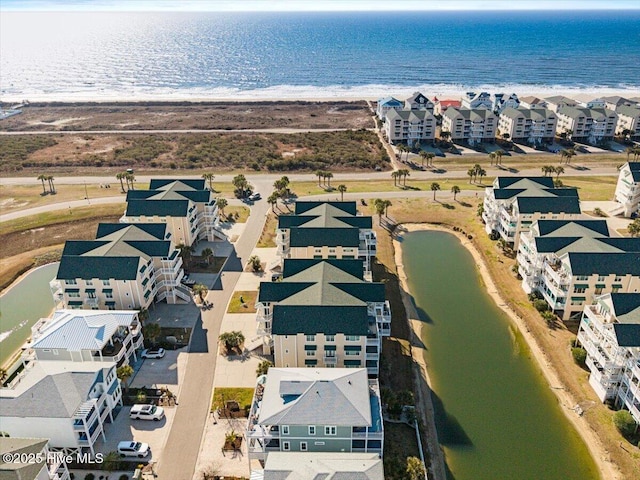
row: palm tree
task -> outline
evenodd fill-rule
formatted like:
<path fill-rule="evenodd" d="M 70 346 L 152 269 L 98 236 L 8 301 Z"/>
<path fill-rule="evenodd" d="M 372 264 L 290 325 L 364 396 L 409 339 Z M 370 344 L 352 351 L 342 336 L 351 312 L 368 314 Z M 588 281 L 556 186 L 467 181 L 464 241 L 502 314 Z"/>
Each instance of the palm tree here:
<path fill-rule="evenodd" d="M 485 169 L 480 168 L 478 172 L 477 173 L 480 177 L 481 178 L 480 183 L 482 186 L 482 179 L 487 173 Z"/>
<path fill-rule="evenodd" d="M 203 249 L 201 253 L 201 256 L 205 258 L 208 264 L 210 265 L 211 258 L 212 258 L 214 253 L 212 249 L 207 247 L 208 248 Z"/>
<path fill-rule="evenodd" d="M 217 197 L 215 202 L 217 207 L 222 215 L 225 215 L 224 210 L 228 205 L 228 201 L 224 198 L 220 197 Z"/>
<path fill-rule="evenodd" d="M 321 184 L 320 181 L 324 174 L 324 171 L 320 170 L 317 170 L 315 173 L 315 174 L 318 178 L 318 185 L 320 188 Z"/>
<path fill-rule="evenodd" d="M 500 164 L 501 166 L 502 157 L 504 154 L 505 153 L 501 150 L 498 150 L 495 152 L 497 161 L 496 163 L 497 165 Z"/>
<path fill-rule="evenodd" d="M 338 184 L 337 190 L 340 192 L 341 196 L 341 201 L 344 201 L 344 194 L 347 190 L 347 189 L 346 185 L 342 184 L 340 184 L 339 186 Z"/>
<path fill-rule="evenodd" d="M 241 331 L 223 332 L 219 337 L 220 342 L 224 343 L 227 353 L 231 353 L 235 349 L 240 347 L 245 341 L 245 337 Z"/>
<path fill-rule="evenodd" d="M 254 272 L 258 272 L 262 270 L 262 265 L 259 256 L 255 255 L 254 255 L 249 258 L 248 263 L 251 267 Z"/>
<path fill-rule="evenodd" d="M 566 154 L 567 160 L 567 164 L 569 164 L 572 157 L 576 155 L 576 153 L 574 149 L 571 148 L 567 150 L 567 156 Z"/>
<path fill-rule="evenodd" d="M 459 187 L 457 185 L 453 185 L 455 186 L 452 186 L 451 191 L 453 193 L 454 197 L 454 201 L 456 201 L 456 195 L 461 191 Z"/>
<path fill-rule="evenodd" d="M 49 184 L 50 192 L 51 194 L 55 194 L 56 193 L 53 182 L 54 178 L 53 176 L 49 175 L 46 178 Z"/>
<path fill-rule="evenodd" d="M 184 244 L 180 244 L 175 247 L 180 251 L 180 256 L 182 257 L 183 261 L 185 263 L 185 267 L 187 265 L 191 257 L 191 255 L 194 251 L 193 247 Z"/>
<path fill-rule="evenodd" d="M 421 159 L 421 166 L 424 167 L 424 162 L 428 157 L 428 152 L 421 150 L 419 154 Z"/>
<path fill-rule="evenodd" d="M 142 328 L 143 332 L 144 338 L 148 339 L 151 343 L 155 345 L 155 341 L 161 334 L 161 326 L 157 323 L 148 323 Z"/>
<path fill-rule="evenodd" d="M 134 190 L 134 186 L 135 178 L 134 174 L 126 172 L 125 179 L 127 182 L 128 187 L 130 184 L 130 189 Z"/>
<path fill-rule="evenodd" d="M 628 231 L 632 238 L 633 237 L 639 237 L 640 235 L 640 219 L 635 219 L 628 227 Z"/>
<path fill-rule="evenodd" d="M 278 192 L 275 192 L 275 191 L 267 198 L 267 202 L 271 205 L 272 211 L 273 212 L 275 213 L 275 206 L 277 203 L 279 196 Z"/>
<path fill-rule="evenodd" d="M 467 171 L 467 175 L 469 176 L 469 182 L 471 185 L 472 181 L 473 176 L 474 178 L 475 173 L 475 169 L 471 168 Z"/>
<path fill-rule="evenodd" d="M 394 186 L 397 186 L 397 181 L 400 176 L 399 170 L 394 170 L 393 172 L 392 170 L 391 177 L 393 178 L 394 182 Z"/>
<path fill-rule="evenodd" d="M 493 165 L 493 163 L 496 159 L 496 152 L 492 152 L 489 154 L 490 164 L 491 165 Z"/>
<path fill-rule="evenodd" d="M 246 178 L 243 174 L 239 174 L 232 179 L 232 183 L 236 190 L 236 195 L 243 199 L 246 195 L 246 193 L 249 189 L 249 184 Z"/>
<path fill-rule="evenodd" d="M 120 172 L 115 175 L 117 181 L 118 179 L 121 185 L 121 190 L 123 194 L 125 191 L 123 181 L 126 175 L 126 172 Z"/>
<path fill-rule="evenodd" d="M 379 217 L 379 224 L 381 224 L 381 218 L 384 213 L 385 213 L 386 209 L 387 208 L 384 200 L 377 198 L 373 200 L 373 203 L 374 207 Z"/>
<path fill-rule="evenodd" d="M 427 155 L 428 162 L 428 166 L 433 166 L 433 160 L 435 157 L 436 156 L 435 153 L 431 152 L 428 152 Z"/>
<path fill-rule="evenodd" d="M 551 167 L 547 165 L 545 165 L 541 167 L 541 171 L 542 171 L 545 177 L 548 176 Z"/>
<path fill-rule="evenodd" d="M 332 177 L 333 179 L 333 175 L 332 173 L 327 171 L 325 174 L 325 177 L 328 181 L 328 188 L 331 189 L 331 183 L 330 185 L 331 179 Z"/>
<path fill-rule="evenodd" d="M 207 295 L 208 291 L 208 287 L 202 284 L 196 283 L 198 284 L 193 285 L 192 289 L 194 293 L 198 295 L 200 299 L 201 303 L 204 302 L 204 297 Z"/>
<path fill-rule="evenodd" d="M 43 174 L 42 174 L 37 177 L 37 180 L 40 180 L 42 183 L 43 191 L 43 195 L 46 195 L 45 183 L 44 183 L 47 178 L 47 176 Z"/>
<path fill-rule="evenodd" d="M 565 172 L 563 167 L 559 166 L 557 167 L 549 167 L 554 169 L 553 170 L 556 174 L 556 179 L 558 179 L 560 175 L 561 174 Z"/>
<path fill-rule="evenodd" d="M 256 374 L 258 377 L 262 375 L 266 375 L 268 373 L 268 369 L 274 365 L 268 360 L 264 360 L 262 361 L 261 361 L 256 369 Z"/>
<path fill-rule="evenodd" d="M 479 173 L 482 169 L 481 165 L 479 164 L 475 164 L 473 168 L 474 170 L 474 179 L 477 180 L 477 177 Z"/>
<path fill-rule="evenodd" d="M 212 182 L 215 177 L 216 176 L 212 173 L 204 173 L 203 175 L 202 173 L 202 178 L 208 181 L 210 191 L 214 191 L 212 184 Z"/>
<path fill-rule="evenodd" d="M 433 199 L 435 202 L 436 198 L 436 192 L 441 189 L 439 184 L 436 182 L 432 182 L 430 188 L 433 192 Z"/>
<path fill-rule="evenodd" d="M 403 178 L 403 187 L 407 188 L 406 187 L 406 180 L 407 176 L 410 176 L 410 171 L 407 169 L 402 169 L 398 171 L 400 172 L 399 173 Z"/>
<path fill-rule="evenodd" d="M 118 368 L 117 367 L 116 373 L 118 378 L 125 386 L 125 391 L 129 390 L 128 389 L 128 382 L 129 378 L 133 375 L 134 372 L 132 367 L 129 365 L 124 365 Z"/>
<path fill-rule="evenodd" d="M 388 209 L 391 205 L 392 207 L 392 202 L 390 200 L 386 199 L 384 200 L 383 201 L 385 212 L 385 216 L 389 217 L 388 216 Z"/>

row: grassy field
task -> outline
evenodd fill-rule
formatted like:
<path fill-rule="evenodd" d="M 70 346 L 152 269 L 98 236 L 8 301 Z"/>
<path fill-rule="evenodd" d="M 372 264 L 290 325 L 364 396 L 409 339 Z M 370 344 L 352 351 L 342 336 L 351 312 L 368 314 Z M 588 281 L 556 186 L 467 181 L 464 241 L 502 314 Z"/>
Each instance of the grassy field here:
<path fill-rule="evenodd" d="M 255 305 L 257 297 L 258 291 L 235 291 L 232 296 L 226 313 L 256 313 Z M 243 301 L 241 303 L 240 299 L 241 297 Z"/>
<path fill-rule="evenodd" d="M 223 388 L 215 388 L 213 394 L 211 409 L 212 412 L 218 408 L 222 408 L 227 401 L 237 401 L 239 404 L 241 409 L 243 408 L 250 407 L 253 398 L 254 388 L 238 388 L 227 387 Z"/>
<path fill-rule="evenodd" d="M 225 209 L 225 214 L 226 218 L 221 218 L 224 222 L 224 220 L 228 221 L 229 218 L 233 218 L 233 223 L 246 223 L 250 213 L 250 208 L 243 206 L 226 206 Z"/>
<path fill-rule="evenodd" d="M 579 402 L 587 401 L 591 406 L 584 414 L 609 453 L 613 462 L 621 467 L 625 478 L 640 478 L 640 451 L 624 441 L 614 427 L 611 420 L 612 412 L 598 401 L 588 382 L 588 374 L 572 361 L 569 344 L 575 337 L 575 325 L 566 325 L 558 321 L 551 329 L 530 303 L 511 270 L 516 261 L 508 258 L 485 233 L 481 222 L 476 215 L 477 202 L 467 207 L 452 203 L 426 202 L 420 199 L 395 200 L 388 213 L 399 223 L 430 223 L 459 227 L 472 236 L 474 245 L 483 256 L 492 277 L 506 302 L 525 322 L 529 331 L 534 335 L 550 363 L 554 366 L 563 385 Z M 389 233 L 378 229 L 378 259 L 387 271 L 391 272 L 395 270 L 392 253 L 393 247 Z M 390 349 L 385 345 L 385 362 L 389 362 L 389 370 L 393 373 L 392 378 L 399 376 L 396 372 L 406 368 L 405 364 L 411 360 L 396 354 L 403 350 L 399 347 L 392 351 L 393 355 L 386 355 Z M 403 334 L 392 330 L 392 338 Z"/>
<path fill-rule="evenodd" d="M 340 192 L 336 189 L 339 184 L 344 184 L 347 188 L 347 193 L 360 193 L 367 194 L 375 192 L 408 191 L 431 191 L 431 184 L 435 182 L 439 184 L 441 190 L 437 195 L 451 196 L 451 189 L 455 184 L 463 191 L 477 192 L 482 196 L 485 188 L 491 186 L 495 177 L 484 177 L 481 183 L 477 182 L 469 183 L 469 179 L 444 177 L 433 180 L 413 180 L 409 176 L 406 182 L 406 188 L 402 183 L 395 185 L 390 173 L 389 180 L 350 181 L 332 182 L 332 189 L 319 186 L 317 182 L 292 182 L 292 189 L 298 196 L 317 195 L 329 193 L 335 194 L 336 198 L 340 200 Z M 612 200 L 617 178 L 612 176 L 581 176 L 577 177 L 561 176 L 561 180 L 565 186 L 578 188 L 581 200 Z"/>

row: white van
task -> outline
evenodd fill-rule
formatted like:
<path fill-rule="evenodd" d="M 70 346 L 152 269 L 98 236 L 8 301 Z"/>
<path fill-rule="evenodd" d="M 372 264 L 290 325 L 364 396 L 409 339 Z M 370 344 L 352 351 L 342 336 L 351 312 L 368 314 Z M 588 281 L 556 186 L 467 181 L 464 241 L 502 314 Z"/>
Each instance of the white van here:
<path fill-rule="evenodd" d="M 143 420 L 150 420 L 157 421 L 161 420 L 164 416 L 164 408 L 145 404 L 137 404 L 132 406 L 130 413 L 130 418 L 134 419 Z"/>
<path fill-rule="evenodd" d="M 150 449 L 148 444 L 139 442 L 127 441 L 122 441 L 118 443 L 117 451 L 121 457 L 133 457 L 144 458 L 150 453 Z"/>

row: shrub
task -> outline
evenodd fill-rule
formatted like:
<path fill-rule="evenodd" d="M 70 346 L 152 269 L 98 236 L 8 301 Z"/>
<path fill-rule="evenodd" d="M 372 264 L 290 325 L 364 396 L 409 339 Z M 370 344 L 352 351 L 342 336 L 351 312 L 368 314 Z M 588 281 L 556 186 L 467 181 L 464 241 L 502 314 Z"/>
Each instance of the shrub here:
<path fill-rule="evenodd" d="M 119 480 L 129 480 L 129 479 L 128 475 L 124 474 L 122 474 L 119 478 Z"/>
<path fill-rule="evenodd" d="M 549 307 L 546 301 L 542 299 L 536 299 L 532 302 L 534 307 L 538 312 L 542 312 L 550 310 L 549 309 Z"/>
<path fill-rule="evenodd" d="M 89 473 L 85 475 L 84 480 L 95 480 L 95 475 L 93 473 Z"/>
<path fill-rule="evenodd" d="M 637 424 L 631 415 L 629 411 L 625 410 L 621 410 L 613 414 L 612 420 L 614 424 L 620 433 L 625 437 L 629 437 L 633 436 L 637 428 Z"/>
<path fill-rule="evenodd" d="M 586 358 L 587 354 L 586 350 L 580 347 L 574 347 L 570 349 L 574 360 L 578 365 L 583 366 L 585 365 Z"/>
<path fill-rule="evenodd" d="M 552 324 L 555 321 L 556 317 L 554 313 L 550 310 L 545 310 L 547 311 L 540 312 L 542 317 L 548 324 Z"/>

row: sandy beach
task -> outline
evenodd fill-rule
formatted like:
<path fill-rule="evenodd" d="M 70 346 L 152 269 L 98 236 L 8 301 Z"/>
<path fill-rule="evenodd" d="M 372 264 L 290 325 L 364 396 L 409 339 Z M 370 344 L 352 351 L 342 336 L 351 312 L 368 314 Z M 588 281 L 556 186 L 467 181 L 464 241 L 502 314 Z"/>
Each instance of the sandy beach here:
<path fill-rule="evenodd" d="M 564 414 L 572 424 L 585 442 L 600 471 L 601 478 L 608 480 L 623 480 L 622 474 L 616 466 L 610 460 L 606 449 L 585 417 L 578 415 L 574 409 L 578 402 L 564 387 L 560 382 L 555 368 L 540 347 L 535 337 L 531 334 L 523 320 L 507 306 L 490 275 L 483 258 L 472 242 L 460 233 L 440 226 L 425 224 L 403 224 L 402 227 L 408 232 L 431 230 L 444 231 L 456 236 L 464 247 L 470 252 L 475 261 L 488 293 L 499 308 L 505 312 L 521 333 L 550 387 L 558 399 Z M 402 264 L 402 243 L 394 239 L 394 250 L 399 279 L 403 290 L 408 293 L 407 277 Z M 414 307 L 407 310 L 408 319 L 415 335 L 420 339 L 422 327 Z M 427 367 L 423 359 L 419 364 L 423 371 L 423 376 L 430 385 Z M 423 352 L 415 346 L 415 341 L 412 347 L 414 359 L 418 356 L 423 357 Z M 427 405 L 428 410 L 433 408 Z"/>

